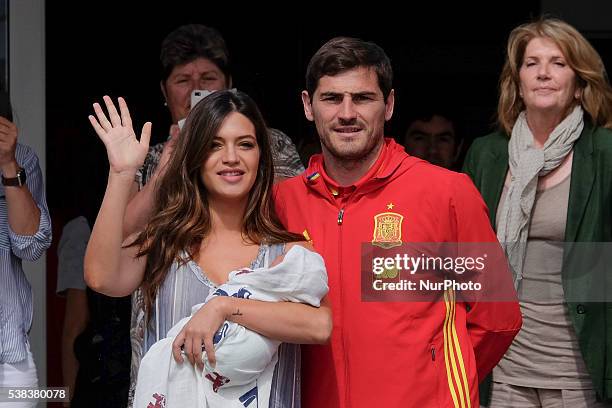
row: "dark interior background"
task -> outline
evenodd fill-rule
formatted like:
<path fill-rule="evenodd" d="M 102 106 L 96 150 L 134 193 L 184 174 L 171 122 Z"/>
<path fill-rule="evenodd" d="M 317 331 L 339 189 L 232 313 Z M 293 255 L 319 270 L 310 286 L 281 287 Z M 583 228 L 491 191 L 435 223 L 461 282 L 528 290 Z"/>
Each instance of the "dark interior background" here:
<path fill-rule="evenodd" d="M 391 58 L 395 73 L 396 111 L 388 129 L 389 135 L 398 136 L 405 130 L 404 118 L 415 108 L 426 103 L 440 103 L 454 106 L 463 119 L 464 136 L 467 142 L 490 131 L 497 102 L 497 80 L 502 66 L 506 38 L 512 28 L 541 14 L 540 1 L 501 3 L 495 2 L 472 9 L 463 3 L 462 8 L 448 9 L 447 5 L 435 2 L 426 8 L 390 2 L 339 3 L 339 9 L 331 10 L 330 4 L 318 5 L 310 3 L 280 4 L 273 8 L 260 5 L 243 6 L 238 3 L 212 5 L 208 2 L 165 2 L 161 5 L 151 2 L 123 2 L 47 2 L 46 36 L 47 64 L 47 192 L 54 228 L 54 245 L 48 254 L 48 381 L 50 385 L 61 383 L 59 347 L 64 302 L 55 295 L 56 267 L 55 250 L 64 224 L 73 217 L 84 214 L 93 218 L 102 196 L 108 169 L 104 147 L 91 129 L 87 117 L 92 111 L 91 104 L 106 94 L 126 98 L 137 128 L 150 119 L 153 123 L 154 143 L 166 138 L 170 120 L 159 89 L 159 46 L 166 34 L 181 24 L 201 23 L 218 28 L 226 40 L 232 57 L 235 87 L 250 93 L 258 103 L 270 126 L 283 130 L 299 145 L 316 142 L 314 128 L 304 119 L 299 94 L 303 88 L 305 68 L 311 55 L 327 40 L 338 35 L 355 36 L 378 43 Z M 612 51 L 610 35 L 592 40 L 609 67 Z"/>

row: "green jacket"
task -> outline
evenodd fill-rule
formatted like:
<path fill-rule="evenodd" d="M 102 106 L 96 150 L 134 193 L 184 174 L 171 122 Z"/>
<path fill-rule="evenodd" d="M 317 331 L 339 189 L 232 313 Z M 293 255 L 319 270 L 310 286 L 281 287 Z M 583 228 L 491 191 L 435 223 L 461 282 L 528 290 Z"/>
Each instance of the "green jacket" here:
<path fill-rule="evenodd" d="M 583 131 L 574 148 L 565 236 L 565 242 L 612 242 L 612 130 L 595 127 L 586 121 Z M 592 302 L 568 302 L 567 306 L 577 337 L 583 357 L 599 399 L 612 400 L 612 303 Z M 492 225 L 496 225 L 496 213 L 508 168 L 508 136 L 501 132 L 495 132 L 474 141 L 465 159 L 464 170 L 472 179 L 487 204 Z M 566 246 L 563 263 L 562 278 L 565 297 L 571 299 L 589 299 L 588 295 L 595 289 L 605 288 L 605 293 L 612 297 L 612 271 L 604 276 L 611 276 L 603 282 L 584 272 L 585 255 L 577 256 Z M 481 385 L 481 403 L 486 404 L 490 395 L 490 379 Z"/>

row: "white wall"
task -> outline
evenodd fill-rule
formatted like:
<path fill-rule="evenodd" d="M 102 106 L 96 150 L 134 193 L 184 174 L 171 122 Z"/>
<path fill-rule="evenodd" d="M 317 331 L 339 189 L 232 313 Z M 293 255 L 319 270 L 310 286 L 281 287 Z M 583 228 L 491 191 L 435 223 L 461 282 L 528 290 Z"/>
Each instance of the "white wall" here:
<path fill-rule="evenodd" d="M 9 83 L 11 99 L 19 132 L 19 141 L 32 147 L 38 155 L 43 173 L 45 176 L 45 141 L 46 137 L 45 98 L 45 0 L 9 0 Z M 32 351 L 38 368 L 39 383 L 46 386 L 46 261 L 44 257 L 35 263 L 24 262 L 24 269 L 33 288 L 34 294 L 34 317 L 33 326 L 30 334 Z"/>

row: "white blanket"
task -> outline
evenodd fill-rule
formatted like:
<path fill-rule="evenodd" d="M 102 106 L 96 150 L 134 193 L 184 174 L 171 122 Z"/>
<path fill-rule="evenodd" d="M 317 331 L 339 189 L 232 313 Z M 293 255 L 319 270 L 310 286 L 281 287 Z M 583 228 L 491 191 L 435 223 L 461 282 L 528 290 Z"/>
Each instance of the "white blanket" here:
<path fill-rule="evenodd" d="M 168 333 L 167 337 L 154 344 L 143 358 L 139 370 L 134 403 L 134 408 L 181 408 L 185 407 L 220 408 L 268 407 L 273 374 L 277 359 L 277 350 L 280 342 L 272 340 L 235 323 L 226 320 L 214 337 L 215 353 L 217 362 L 215 369 L 210 366 L 204 352 L 203 359 L 205 367 L 202 372 L 187 361 L 177 365 L 172 355 L 172 342 L 191 317 L 187 317 L 178 322 Z M 327 277 L 323 260 L 319 255 L 295 244 L 287 253 L 282 262 L 271 268 L 244 269 L 231 272 L 228 281 L 208 296 L 205 302 L 192 307 L 192 315 L 214 296 L 229 296 L 266 301 L 287 301 L 303 303 L 319 307 L 321 298 L 328 292 Z"/>

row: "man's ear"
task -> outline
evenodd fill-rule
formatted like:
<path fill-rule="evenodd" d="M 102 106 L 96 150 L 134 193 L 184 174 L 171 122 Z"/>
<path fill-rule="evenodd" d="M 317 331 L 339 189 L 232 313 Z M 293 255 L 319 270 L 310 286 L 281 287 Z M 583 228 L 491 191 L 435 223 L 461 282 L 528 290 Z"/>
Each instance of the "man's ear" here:
<path fill-rule="evenodd" d="M 394 89 L 391 89 L 391 90 L 386 100 L 385 107 L 385 121 L 389 121 L 391 118 L 393 114 L 394 108 Z"/>
<path fill-rule="evenodd" d="M 304 89 L 301 93 L 301 96 L 304 109 L 305 117 L 310 121 L 314 121 L 314 118 L 312 106 L 311 99 L 307 91 Z"/>

